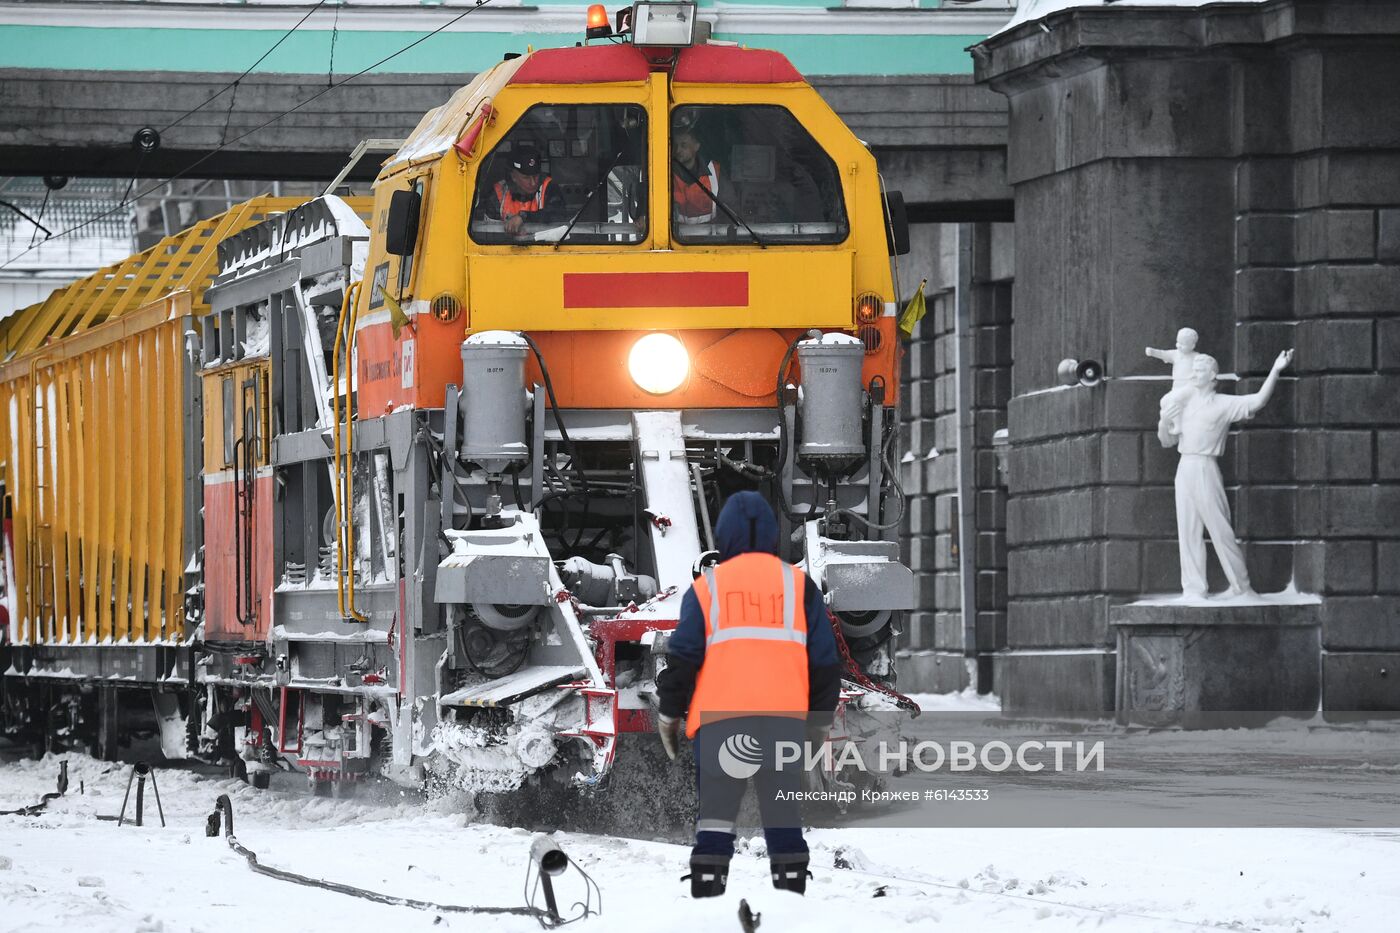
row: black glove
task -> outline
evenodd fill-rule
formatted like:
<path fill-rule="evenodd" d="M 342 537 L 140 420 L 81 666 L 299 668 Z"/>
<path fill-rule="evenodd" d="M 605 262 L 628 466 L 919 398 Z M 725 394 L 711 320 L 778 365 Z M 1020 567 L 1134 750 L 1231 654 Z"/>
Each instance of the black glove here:
<path fill-rule="evenodd" d="M 670 760 L 675 761 L 678 755 L 681 719 L 658 713 L 657 718 L 657 730 L 664 749 Z"/>

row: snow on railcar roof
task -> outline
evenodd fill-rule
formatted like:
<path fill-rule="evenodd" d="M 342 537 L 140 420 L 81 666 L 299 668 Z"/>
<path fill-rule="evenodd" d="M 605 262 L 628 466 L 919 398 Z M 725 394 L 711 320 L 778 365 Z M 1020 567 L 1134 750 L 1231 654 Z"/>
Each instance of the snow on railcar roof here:
<path fill-rule="evenodd" d="M 525 59 L 518 58 L 505 61 L 477 75 L 471 82 L 454 92 L 447 102 L 426 112 L 400 148 L 381 168 L 381 176 L 411 163 L 439 156 L 451 148 L 460 136 L 472 115 L 510 81 Z"/>

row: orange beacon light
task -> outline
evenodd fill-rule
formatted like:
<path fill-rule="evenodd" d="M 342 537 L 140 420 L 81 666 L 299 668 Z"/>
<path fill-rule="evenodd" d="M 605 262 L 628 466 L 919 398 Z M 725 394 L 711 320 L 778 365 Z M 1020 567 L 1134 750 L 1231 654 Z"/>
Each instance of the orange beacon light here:
<path fill-rule="evenodd" d="M 607 37 L 613 34 L 606 9 L 603 4 L 593 4 L 588 7 L 586 37 L 591 39 Z"/>

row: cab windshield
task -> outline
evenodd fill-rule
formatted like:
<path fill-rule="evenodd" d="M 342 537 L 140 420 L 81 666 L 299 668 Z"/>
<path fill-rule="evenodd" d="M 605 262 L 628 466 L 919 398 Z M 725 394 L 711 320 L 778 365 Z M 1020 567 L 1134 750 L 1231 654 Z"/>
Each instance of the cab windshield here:
<path fill-rule="evenodd" d="M 830 244 L 845 241 L 849 231 L 838 171 L 833 161 L 787 109 L 770 105 L 704 105 L 676 107 L 671 120 L 671 191 L 672 233 L 677 242 L 695 244 Z"/>
<path fill-rule="evenodd" d="M 646 158 L 646 113 L 639 105 L 590 104 L 586 105 L 538 105 L 530 108 L 486 157 L 474 191 L 469 230 L 472 239 L 479 244 L 629 244 L 641 242 L 647 233 Z"/>

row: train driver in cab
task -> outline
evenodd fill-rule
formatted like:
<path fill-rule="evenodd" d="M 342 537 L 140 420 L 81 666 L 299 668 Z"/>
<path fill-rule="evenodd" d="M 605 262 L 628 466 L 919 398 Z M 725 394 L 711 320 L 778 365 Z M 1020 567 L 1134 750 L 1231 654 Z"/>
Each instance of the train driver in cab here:
<path fill-rule="evenodd" d="M 509 170 L 505 178 L 495 184 L 484 201 L 481 208 L 487 218 L 501 220 L 508 235 L 520 235 L 526 223 L 546 223 L 564 220 L 565 212 L 562 195 L 554 184 L 552 177 L 542 171 L 540 153 L 532 146 L 520 145 L 509 156 Z"/>
<path fill-rule="evenodd" d="M 677 223 L 707 223 L 714 220 L 716 209 L 715 196 L 719 196 L 719 164 L 702 156 L 700 141 L 691 127 L 678 127 L 673 131 L 672 142 L 673 173 L 672 178 L 672 201 Z"/>

